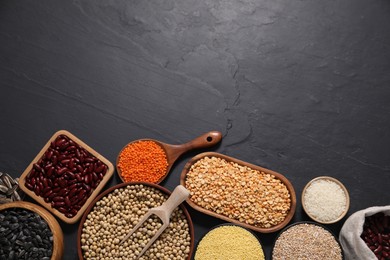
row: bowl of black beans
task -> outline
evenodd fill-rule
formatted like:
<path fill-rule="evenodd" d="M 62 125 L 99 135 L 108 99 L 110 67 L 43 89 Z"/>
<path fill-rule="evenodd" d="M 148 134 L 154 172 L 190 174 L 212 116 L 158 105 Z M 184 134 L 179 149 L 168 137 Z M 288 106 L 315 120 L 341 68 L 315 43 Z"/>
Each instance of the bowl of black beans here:
<path fill-rule="evenodd" d="M 62 259 L 63 249 L 63 234 L 60 226 L 56 219 L 45 209 L 32 203 L 23 201 L 18 201 L 0 205 L 0 259 L 28 259 L 51 260 Z"/>

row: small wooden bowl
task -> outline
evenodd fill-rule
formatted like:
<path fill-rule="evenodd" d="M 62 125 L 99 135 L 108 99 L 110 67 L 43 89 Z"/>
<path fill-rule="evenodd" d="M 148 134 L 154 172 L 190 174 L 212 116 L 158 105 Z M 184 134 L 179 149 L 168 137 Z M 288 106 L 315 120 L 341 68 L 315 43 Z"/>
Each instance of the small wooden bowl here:
<path fill-rule="evenodd" d="M 324 224 L 330 224 L 335 223 L 341 220 L 347 213 L 349 209 L 350 205 L 350 199 L 348 191 L 344 185 L 338 180 L 332 177 L 326 176 L 320 176 L 313 179 L 305 185 L 305 186 L 302 192 L 301 199 L 302 206 L 306 214 L 313 220 L 319 223 Z M 313 183 L 319 180 L 326 180 L 331 181 L 339 185 L 342 190 L 343 190 L 346 197 L 346 207 L 344 212 L 337 218 L 331 221 L 325 222 L 327 221 L 322 221 L 316 218 L 309 213 L 306 206 L 305 200 L 305 196 L 304 196 L 308 187 Z"/>
<path fill-rule="evenodd" d="M 53 237 L 53 244 L 51 260 L 58 260 L 62 259 L 64 247 L 63 234 L 61 227 L 57 221 L 48 211 L 41 207 L 35 204 L 29 202 L 21 201 L 12 202 L 0 205 L 0 212 L 6 209 L 19 208 L 31 211 L 36 213 L 40 215 L 47 223 L 52 233 Z"/>
<path fill-rule="evenodd" d="M 53 214 L 64 222 L 70 224 L 72 224 L 78 221 L 88 206 L 92 201 L 99 193 L 112 176 L 114 172 L 114 168 L 113 164 L 89 146 L 85 143 L 69 132 L 65 130 L 60 130 L 53 135 L 44 146 L 41 150 L 24 171 L 19 179 L 19 185 L 22 190 L 28 195 L 43 206 Z M 37 195 L 32 191 L 25 186 L 27 178 L 34 164 L 38 162 L 49 148 L 52 142 L 60 135 L 65 135 L 87 151 L 102 162 L 108 167 L 106 172 L 103 178 L 98 185 L 93 191 L 81 208 L 78 210 L 77 214 L 70 218 L 66 217 L 63 213 L 52 207 L 50 203 L 46 202 L 43 197 Z M 43 173 L 46 174 L 46 171 Z"/>
<path fill-rule="evenodd" d="M 156 189 L 169 196 L 172 192 L 167 189 L 157 184 L 146 182 L 129 182 L 125 183 L 121 183 L 109 188 L 103 192 L 92 201 L 87 208 L 84 213 L 81 219 L 78 230 L 77 237 L 77 245 L 78 255 L 79 259 L 84 259 L 83 254 L 82 248 L 81 241 L 82 230 L 85 222 L 89 214 L 97 202 L 101 200 L 104 197 L 117 189 L 122 188 L 133 185 L 142 185 L 152 187 Z M 190 245 L 190 251 L 187 260 L 190 260 L 192 256 L 194 248 L 194 230 L 193 223 L 189 214 L 183 203 L 179 206 L 185 215 L 188 222 L 191 240 Z"/>
<path fill-rule="evenodd" d="M 187 203 L 196 210 L 208 215 L 224 220 L 258 232 L 263 233 L 271 233 L 279 230 L 286 226 L 290 221 L 294 215 L 296 208 L 296 194 L 294 189 L 291 183 L 286 177 L 281 174 L 271 170 L 255 165 L 249 163 L 232 157 L 227 156 L 223 154 L 212 152 L 205 152 L 198 155 L 194 157 L 185 165 L 180 177 L 180 184 L 186 187 L 186 177 L 192 165 L 197 161 L 205 157 L 217 157 L 225 160 L 229 162 L 233 162 L 243 166 L 269 174 L 273 175 L 279 179 L 287 188 L 290 194 L 291 203 L 289 212 L 281 223 L 278 224 L 269 228 L 265 228 L 259 227 L 242 222 L 217 213 L 207 209 L 201 207 L 196 204 L 189 199 L 187 199 Z"/>

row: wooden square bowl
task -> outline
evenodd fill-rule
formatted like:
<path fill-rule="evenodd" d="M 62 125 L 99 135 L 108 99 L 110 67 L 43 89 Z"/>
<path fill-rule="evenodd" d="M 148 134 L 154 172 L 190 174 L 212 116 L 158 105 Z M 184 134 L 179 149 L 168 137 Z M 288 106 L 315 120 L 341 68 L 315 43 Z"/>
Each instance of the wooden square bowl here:
<path fill-rule="evenodd" d="M 60 130 L 54 134 L 28 166 L 22 174 L 19 180 L 20 188 L 27 194 L 64 222 L 70 224 L 77 222 L 81 217 L 87 207 L 103 188 L 112 176 L 114 171 L 114 167 L 112 163 L 82 141 L 68 131 Z"/>
<path fill-rule="evenodd" d="M 293 187 L 286 177 L 281 174 L 271 170 L 215 152 L 206 152 L 193 157 L 185 166 L 181 174 L 180 180 L 180 184 L 187 188 L 191 193 L 186 202 L 193 208 L 203 213 L 253 230 L 262 233 L 269 233 L 277 231 L 287 225 L 294 215 L 296 207 L 296 195 Z M 202 165 L 196 164 L 202 159 L 209 160 Z M 191 170 L 193 176 L 191 181 L 188 181 Z M 276 219 L 270 225 L 270 218 Z M 279 188 L 276 189 L 272 188 L 272 184 Z M 250 178 L 244 179 L 244 176 L 251 176 Z M 272 192 L 277 195 L 271 196 Z M 192 169 L 196 166 L 197 170 Z"/>

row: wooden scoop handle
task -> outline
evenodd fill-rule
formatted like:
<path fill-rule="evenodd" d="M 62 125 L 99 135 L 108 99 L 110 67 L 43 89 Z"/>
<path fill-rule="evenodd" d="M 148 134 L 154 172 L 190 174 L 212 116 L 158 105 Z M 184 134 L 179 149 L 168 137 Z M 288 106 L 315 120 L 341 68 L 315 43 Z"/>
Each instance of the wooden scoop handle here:
<path fill-rule="evenodd" d="M 194 149 L 203 148 L 207 148 L 212 146 L 215 145 L 221 141 L 222 137 L 222 133 L 218 131 L 210 131 L 186 143 L 179 145 L 170 145 L 170 150 L 171 151 L 167 152 L 168 160 L 172 163 L 182 154 L 190 150 Z"/>

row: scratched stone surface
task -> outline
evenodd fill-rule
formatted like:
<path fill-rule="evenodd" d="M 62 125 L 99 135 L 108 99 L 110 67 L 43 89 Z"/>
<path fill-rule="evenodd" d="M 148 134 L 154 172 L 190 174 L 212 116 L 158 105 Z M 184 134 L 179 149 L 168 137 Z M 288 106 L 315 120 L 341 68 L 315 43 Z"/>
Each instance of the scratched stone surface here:
<path fill-rule="evenodd" d="M 117 154 L 126 143 L 139 138 L 151 138 L 172 144 L 184 143 L 210 130 L 220 130 L 223 134 L 223 143 L 210 149 L 282 173 L 291 181 L 297 194 L 298 205 L 293 221 L 309 220 L 302 210 L 300 200 L 303 187 L 312 178 L 323 175 L 333 176 L 343 182 L 350 192 L 351 206 L 347 216 L 358 210 L 375 205 L 389 205 L 390 198 L 390 2 L 386 0 L 373 1 L 245 0 L 158 1 L 92 0 L 59 1 L 3 0 L 0 5 L 0 116 L 0 170 L 18 177 L 52 134 L 59 129 L 67 129 L 115 163 Z M 213 226 L 224 222 L 189 209 L 195 226 L 196 242 Z M 61 224 L 65 235 L 65 259 L 76 259 L 77 225 Z M 186 162 L 200 151 L 196 150 L 183 155 L 175 164 L 168 178 L 161 184 L 171 190 L 179 183 L 179 176 Z M 269 259 L 276 234 L 258 234 Z M 344 220 L 329 226 L 337 235 Z M 107 186 L 120 182 L 115 176 Z"/>

